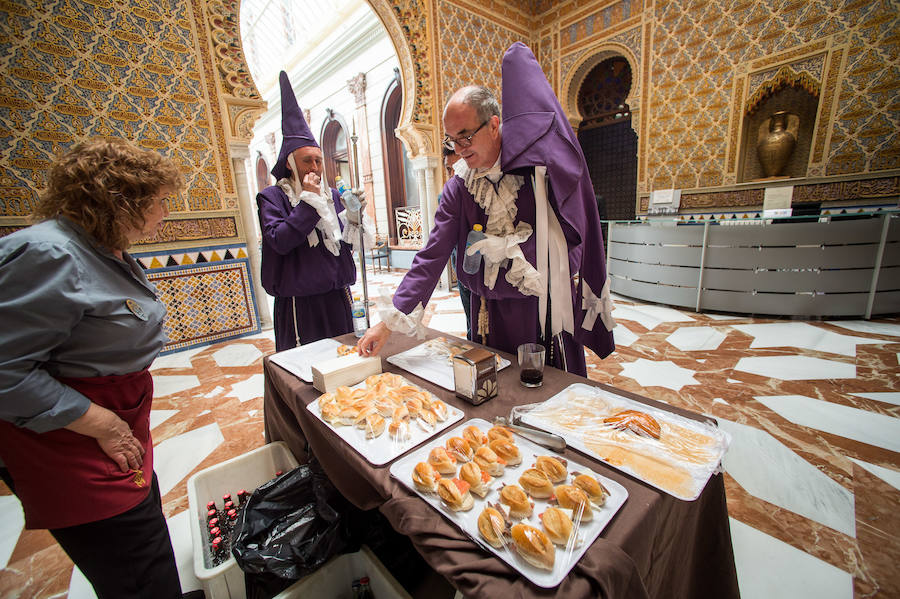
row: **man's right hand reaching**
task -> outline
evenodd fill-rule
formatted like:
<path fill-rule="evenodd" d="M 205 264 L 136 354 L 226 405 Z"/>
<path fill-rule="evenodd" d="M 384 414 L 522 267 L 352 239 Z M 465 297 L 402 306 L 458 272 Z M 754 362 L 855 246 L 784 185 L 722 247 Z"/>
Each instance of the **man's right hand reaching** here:
<path fill-rule="evenodd" d="M 369 328 L 364 335 L 358 342 L 357 347 L 360 356 L 373 356 L 378 355 L 390 336 L 391 332 L 384 322 L 380 322 L 374 326 Z"/>

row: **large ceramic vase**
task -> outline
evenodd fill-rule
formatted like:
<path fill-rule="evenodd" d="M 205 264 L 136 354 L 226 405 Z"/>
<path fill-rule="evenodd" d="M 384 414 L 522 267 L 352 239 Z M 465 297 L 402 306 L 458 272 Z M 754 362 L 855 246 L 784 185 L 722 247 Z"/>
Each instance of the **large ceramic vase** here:
<path fill-rule="evenodd" d="M 758 157 L 766 177 L 775 177 L 781 175 L 787 165 L 796 144 L 795 136 L 789 131 L 787 122 L 789 113 L 785 111 L 774 112 L 770 117 L 768 134 L 761 137 L 757 147 Z"/>

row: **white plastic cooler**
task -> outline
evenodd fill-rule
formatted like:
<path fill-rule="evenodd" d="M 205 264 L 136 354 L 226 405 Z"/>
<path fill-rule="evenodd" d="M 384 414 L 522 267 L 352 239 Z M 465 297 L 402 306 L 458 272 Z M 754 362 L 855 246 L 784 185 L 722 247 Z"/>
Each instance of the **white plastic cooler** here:
<path fill-rule="evenodd" d="M 278 471 L 286 472 L 298 466 L 298 462 L 285 443 L 279 440 L 201 471 L 190 477 L 187 483 L 190 516 L 193 520 L 191 527 L 195 575 L 201 582 L 207 599 L 246 599 L 244 574 L 232 556 L 218 566 L 207 567 L 204 556 L 207 542 L 205 503 L 214 499 L 219 505 L 225 492 L 235 496 L 239 490 L 244 489 L 251 492 L 264 483 L 272 479 Z"/>

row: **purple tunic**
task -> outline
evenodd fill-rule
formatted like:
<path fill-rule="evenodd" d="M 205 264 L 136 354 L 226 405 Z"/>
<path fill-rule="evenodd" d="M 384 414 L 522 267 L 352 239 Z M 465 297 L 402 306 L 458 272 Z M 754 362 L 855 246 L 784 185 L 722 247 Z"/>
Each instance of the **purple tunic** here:
<path fill-rule="evenodd" d="M 277 351 L 295 346 L 293 307 L 296 303 L 297 330 L 302 344 L 352 331 L 352 320 L 347 287 L 356 281 L 356 273 L 351 246 L 342 242 L 340 254 L 335 257 L 325 246 L 320 232 L 316 231 L 320 241 L 314 248 L 309 245 L 307 237 L 314 229 L 320 217 L 314 209 L 303 201 L 293 208 L 286 194 L 278 186 L 269 186 L 257 195 L 262 239 L 261 282 L 266 291 L 277 299 L 274 322 Z M 331 190 L 337 213 L 342 212 L 344 208 L 336 191 Z M 297 297 L 297 302 L 287 300 Z"/>
<path fill-rule="evenodd" d="M 476 204 L 461 178 L 455 176 L 450 179 L 444 187 L 428 242 L 416 255 L 409 271 L 400 284 L 393 298 L 393 305 L 403 313 L 410 313 L 418 303 L 427 304 L 454 246 L 459 256 L 464 254 L 467 234 L 475 223 L 486 225 L 487 217 L 483 209 Z M 541 342 L 537 297 L 525 295 L 505 280 L 506 269 L 501 266 L 493 289 L 489 289 L 483 282 L 483 267 L 474 275 L 463 272 L 458 259 L 457 278 L 471 290 L 472 329 L 477 333 L 477 320 L 482 297 L 486 298 L 489 321 L 489 332 L 485 345 L 514 354 L 519 343 Z M 518 194 L 516 224 L 522 221 L 534 226 L 535 218 L 535 199 L 529 174 Z M 585 376 L 586 370 L 583 346 L 573 341 L 570 335 L 564 334 L 568 371 Z M 527 261 L 534 266 L 536 250 L 535 234 L 519 245 Z M 547 354 L 554 366 L 561 367 L 559 352 L 557 348 Z M 577 264 L 578 255 L 569 254 L 570 268 Z M 481 342 L 481 337 L 476 335 L 475 340 Z M 568 240 L 569 233 L 563 228 Z"/>

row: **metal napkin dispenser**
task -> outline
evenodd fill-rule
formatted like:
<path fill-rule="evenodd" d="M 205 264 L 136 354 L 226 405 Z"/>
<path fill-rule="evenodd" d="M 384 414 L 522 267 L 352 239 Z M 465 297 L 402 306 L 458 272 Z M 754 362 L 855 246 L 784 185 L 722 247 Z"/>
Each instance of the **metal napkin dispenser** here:
<path fill-rule="evenodd" d="M 474 405 L 478 405 L 497 395 L 498 391 L 497 380 L 497 363 L 495 354 L 483 348 L 473 348 L 464 352 L 454 355 L 452 360 L 454 377 L 455 395 Z"/>

